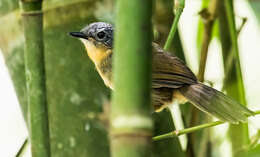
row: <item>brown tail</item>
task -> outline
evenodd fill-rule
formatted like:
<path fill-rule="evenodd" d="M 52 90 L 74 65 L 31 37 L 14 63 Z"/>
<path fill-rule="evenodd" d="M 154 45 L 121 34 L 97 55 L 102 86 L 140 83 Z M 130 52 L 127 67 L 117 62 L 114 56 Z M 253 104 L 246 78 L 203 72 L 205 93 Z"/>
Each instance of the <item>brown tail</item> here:
<path fill-rule="evenodd" d="M 189 100 L 195 106 L 199 109 L 203 111 L 220 119 L 221 120 L 231 122 L 231 123 L 246 122 L 248 116 L 254 115 L 254 112 L 251 111 L 242 105 L 228 97 L 222 93 L 212 88 L 200 83 L 192 85 L 191 85 L 181 88 L 180 89 L 181 94 Z"/>

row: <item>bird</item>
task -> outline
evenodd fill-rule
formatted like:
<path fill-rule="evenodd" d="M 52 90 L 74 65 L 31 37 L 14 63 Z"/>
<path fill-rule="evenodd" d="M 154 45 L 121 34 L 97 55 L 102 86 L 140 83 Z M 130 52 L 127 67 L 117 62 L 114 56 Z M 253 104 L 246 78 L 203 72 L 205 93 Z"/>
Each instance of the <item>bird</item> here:
<path fill-rule="evenodd" d="M 152 98 L 152 103 L 155 112 L 159 112 L 168 107 L 173 101 L 177 101 L 180 105 L 188 101 L 200 110 L 223 121 L 229 122 L 233 124 L 237 124 L 240 122 L 247 122 L 247 117 L 255 114 L 250 110 L 236 101 L 230 98 L 223 93 L 198 81 L 194 73 L 188 68 L 183 61 L 169 52 L 167 52 L 156 43 L 152 42 L 151 44 L 152 48 L 152 88 L 151 92 Z M 80 39 L 83 44 L 90 59 L 95 65 L 96 69 L 106 85 L 113 90 L 114 89 L 112 77 L 112 66 L 113 48 L 114 32 L 115 30 L 112 24 L 104 22 L 94 22 L 85 26 L 82 30 L 68 33 L 72 36 Z"/>

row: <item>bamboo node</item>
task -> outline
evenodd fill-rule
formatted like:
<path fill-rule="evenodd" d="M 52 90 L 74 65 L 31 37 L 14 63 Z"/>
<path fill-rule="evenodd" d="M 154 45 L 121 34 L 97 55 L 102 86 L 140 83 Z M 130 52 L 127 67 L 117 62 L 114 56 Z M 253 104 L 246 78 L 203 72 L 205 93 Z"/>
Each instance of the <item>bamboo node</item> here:
<path fill-rule="evenodd" d="M 44 13 L 43 12 L 38 10 L 36 11 L 30 11 L 22 12 L 21 15 L 24 16 L 40 16 Z"/>
<path fill-rule="evenodd" d="M 178 136 L 180 132 L 179 130 L 176 130 L 172 133 L 177 136 Z"/>
<path fill-rule="evenodd" d="M 132 132 L 125 132 L 121 133 L 112 133 L 111 132 L 110 137 L 117 138 L 132 138 L 130 139 L 135 138 L 140 138 L 151 139 L 152 135 L 152 133 L 148 132 L 140 132 L 136 133 Z"/>
<path fill-rule="evenodd" d="M 130 116 L 120 116 L 113 118 L 112 122 L 111 127 L 116 128 L 147 128 L 149 129 L 153 127 L 153 121 L 147 116 L 132 115 Z"/>

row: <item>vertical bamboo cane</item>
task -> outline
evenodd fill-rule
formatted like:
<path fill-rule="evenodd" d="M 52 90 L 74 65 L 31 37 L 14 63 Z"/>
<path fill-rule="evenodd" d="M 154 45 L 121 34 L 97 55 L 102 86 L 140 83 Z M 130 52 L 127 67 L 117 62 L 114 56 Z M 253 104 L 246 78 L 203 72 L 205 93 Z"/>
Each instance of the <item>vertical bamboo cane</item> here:
<path fill-rule="evenodd" d="M 246 105 L 245 91 L 243 81 L 240 63 L 238 46 L 237 41 L 237 31 L 235 25 L 234 13 L 233 8 L 232 1 L 228 0 L 222 2 L 220 20 L 220 30 L 222 50 L 224 59 L 225 70 L 226 76 L 224 84 L 225 89 L 228 95 L 235 99 L 244 105 Z M 248 124 L 240 124 L 238 125 L 230 125 L 229 133 L 231 138 L 232 146 L 233 156 L 236 156 L 236 152 L 249 142 L 248 129 Z M 229 64 L 229 57 L 233 52 L 233 57 L 235 64 Z M 228 69 L 231 69 L 229 73 Z M 228 27 L 230 29 L 225 29 Z"/>
<path fill-rule="evenodd" d="M 31 145 L 32 157 L 46 157 L 50 156 L 49 136 L 48 121 L 46 98 L 45 76 L 44 63 L 43 35 L 43 29 L 42 10 L 41 12 L 42 4 L 42 0 L 22 0 L 21 6 L 22 5 L 25 42 L 25 52 L 24 56 L 25 60 L 25 67 L 26 81 L 28 97 L 28 119 L 30 139 Z"/>
<path fill-rule="evenodd" d="M 199 66 L 198 79 L 200 82 L 204 82 L 204 78 L 208 53 L 208 49 L 212 38 L 213 30 L 214 25 L 218 15 L 218 11 L 220 0 L 211 0 L 208 5 L 206 9 L 205 7 L 200 13 L 201 18 L 203 22 L 203 28 L 201 34 L 202 34 L 200 50 L 200 59 Z M 196 152 L 201 156 L 207 152 L 208 153 L 209 153 L 210 147 L 210 142 L 209 140 L 210 132 L 209 130 L 205 130 L 201 132 L 202 136 L 198 136 L 198 133 L 193 133 L 189 135 L 189 139 L 190 147 L 195 147 L 195 145 L 198 145 L 195 141 L 200 141 L 199 143 L 199 149 L 194 148 L 194 150 L 200 150 Z M 193 126 L 197 124 L 200 116 L 199 113 L 200 115 L 200 111 L 193 107 L 191 112 L 192 114 L 191 119 L 190 126 Z M 203 119 L 204 119 L 208 118 L 203 113 Z M 207 1 L 203 1 L 203 3 L 207 3 Z"/>
<path fill-rule="evenodd" d="M 230 31 L 229 31 L 231 39 L 231 41 L 233 48 L 233 52 L 235 56 L 236 60 L 235 61 L 235 65 L 237 70 L 236 74 L 238 79 L 238 84 L 239 94 L 240 102 L 245 105 L 246 105 L 245 91 L 244 88 L 243 79 L 241 69 L 239 53 L 238 45 L 237 40 L 237 33 L 235 23 L 235 21 L 233 9 L 232 0 L 229 0 L 225 1 L 225 7 L 227 15 L 227 19 L 229 28 Z"/>
<path fill-rule="evenodd" d="M 150 100 L 151 72 L 151 17 L 152 1 L 148 0 L 141 1 L 137 0 L 126 1 L 124 0 L 117 0 L 117 14 L 116 25 L 115 44 L 114 73 L 115 91 L 113 95 L 113 102 L 111 108 L 111 116 L 110 114 L 111 127 L 110 131 L 111 137 L 111 153 L 113 157 L 122 157 L 120 156 L 129 157 L 151 157 L 151 149 L 153 122 L 151 118 Z"/>
<path fill-rule="evenodd" d="M 172 26 L 168 36 L 165 44 L 164 47 L 165 50 L 169 50 L 172 43 L 174 39 L 174 36 L 177 30 L 179 20 L 184 8 L 185 4 L 185 0 L 179 0 L 181 1 L 176 0 L 173 2 L 177 3 L 173 6 L 176 8 L 176 12 Z"/>

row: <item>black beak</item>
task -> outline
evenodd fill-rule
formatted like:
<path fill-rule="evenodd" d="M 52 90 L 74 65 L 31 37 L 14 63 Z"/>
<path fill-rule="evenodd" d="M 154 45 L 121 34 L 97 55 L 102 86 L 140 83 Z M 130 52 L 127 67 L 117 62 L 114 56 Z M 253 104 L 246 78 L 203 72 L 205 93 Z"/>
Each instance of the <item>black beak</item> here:
<path fill-rule="evenodd" d="M 73 37 L 79 38 L 88 39 L 88 38 L 84 33 L 80 32 L 70 32 L 69 35 L 71 35 Z"/>

